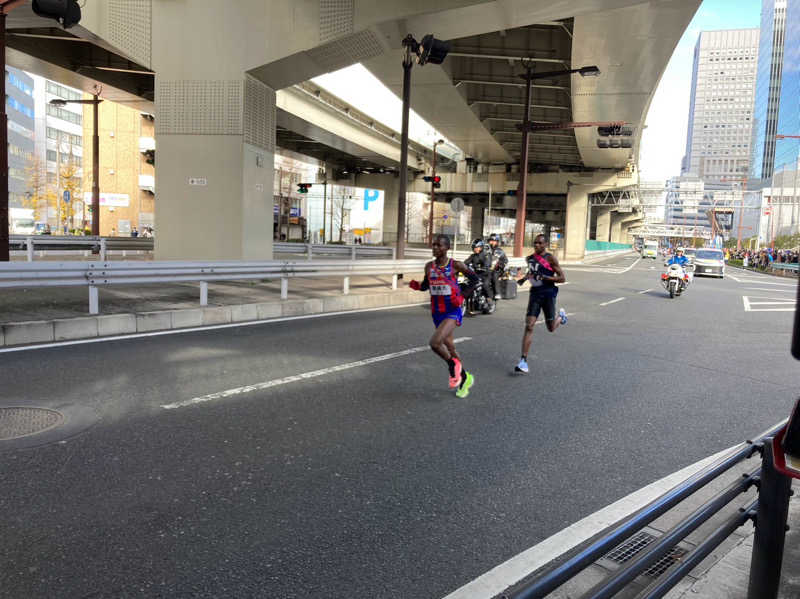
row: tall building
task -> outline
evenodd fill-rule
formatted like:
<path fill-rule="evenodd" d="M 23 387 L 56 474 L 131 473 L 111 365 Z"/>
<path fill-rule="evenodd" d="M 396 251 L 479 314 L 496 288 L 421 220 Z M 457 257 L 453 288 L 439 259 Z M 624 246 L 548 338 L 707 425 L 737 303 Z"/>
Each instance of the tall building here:
<path fill-rule="evenodd" d="M 745 177 L 749 169 L 752 119 L 759 38 L 759 29 L 740 29 L 701 32 L 695 47 L 686 153 L 682 163 L 682 174 L 695 176 L 707 183 Z"/>
<path fill-rule="evenodd" d="M 777 112 L 777 124 L 775 128 L 775 135 L 800 135 L 800 0 L 788 0 L 786 8 L 786 12 L 783 61 L 781 71 L 781 80 Z M 800 157 L 800 139 L 795 138 L 775 139 L 773 171 L 797 170 Z"/>
<path fill-rule="evenodd" d="M 36 110 L 35 129 L 35 155 L 34 162 L 41 173 L 42 189 L 33 189 L 37 184 L 29 178 L 28 183 L 29 191 L 39 196 L 38 219 L 63 233 L 63 229 L 82 229 L 82 202 L 83 119 L 81 105 L 68 103 L 62 106 L 51 104 L 51 100 L 79 100 L 83 97 L 80 91 L 32 74 Z M 64 190 L 70 190 L 69 202 L 64 202 Z"/>
<path fill-rule="evenodd" d="M 35 122 L 34 80 L 23 71 L 7 66 L 5 70 L 6 84 L 6 110 L 8 118 L 8 173 L 9 207 L 25 208 L 29 203 L 26 193 L 28 186 L 27 182 L 34 152 Z"/>
<path fill-rule="evenodd" d="M 100 235 L 130 236 L 134 228 L 141 233 L 147 227 L 154 227 L 155 188 L 154 171 L 155 155 L 154 120 L 153 115 L 107 100 L 99 104 L 98 127 L 99 145 Z M 91 223 L 92 216 L 88 211 L 92 201 L 93 161 L 91 140 L 93 136 L 93 104 L 84 104 L 83 109 L 83 138 L 87 140 L 83 176 L 84 197 L 87 207 L 87 223 Z M 92 96 L 84 95 L 87 100 Z"/>
<path fill-rule="evenodd" d="M 795 52 L 800 39 L 797 35 L 797 18 L 793 24 L 787 18 L 787 11 L 797 12 L 798 0 L 762 0 L 761 30 L 754 114 L 753 143 L 750 177 L 754 180 L 755 186 L 763 186 L 771 177 L 775 166 L 776 136 L 778 132 L 778 122 L 785 55 L 784 48 L 790 48 L 793 40 Z M 797 36 L 792 40 L 791 35 Z"/>

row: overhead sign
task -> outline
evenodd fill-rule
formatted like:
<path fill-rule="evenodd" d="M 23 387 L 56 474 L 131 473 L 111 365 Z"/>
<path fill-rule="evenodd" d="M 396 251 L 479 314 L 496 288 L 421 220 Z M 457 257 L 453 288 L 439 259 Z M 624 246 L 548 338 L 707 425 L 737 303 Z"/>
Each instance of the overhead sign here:
<path fill-rule="evenodd" d="M 380 190 L 370 189 L 364 189 L 364 209 L 365 211 L 369 210 L 369 204 L 379 199 L 380 195 Z"/>
<path fill-rule="evenodd" d="M 129 194 L 105 193 L 100 193 L 100 206 L 115 207 L 128 207 L 130 204 Z"/>

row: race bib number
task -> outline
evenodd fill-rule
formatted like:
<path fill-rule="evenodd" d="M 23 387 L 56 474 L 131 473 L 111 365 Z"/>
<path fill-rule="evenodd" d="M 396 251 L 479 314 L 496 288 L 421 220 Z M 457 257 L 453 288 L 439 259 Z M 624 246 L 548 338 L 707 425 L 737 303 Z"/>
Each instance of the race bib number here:
<path fill-rule="evenodd" d="M 446 285 L 430 285 L 430 291 L 431 295 L 440 296 L 447 296 L 451 295 L 452 290 L 450 286 L 445 284 Z"/>
<path fill-rule="evenodd" d="M 541 280 L 531 279 L 530 281 L 531 287 L 540 287 L 543 285 L 543 281 Z"/>

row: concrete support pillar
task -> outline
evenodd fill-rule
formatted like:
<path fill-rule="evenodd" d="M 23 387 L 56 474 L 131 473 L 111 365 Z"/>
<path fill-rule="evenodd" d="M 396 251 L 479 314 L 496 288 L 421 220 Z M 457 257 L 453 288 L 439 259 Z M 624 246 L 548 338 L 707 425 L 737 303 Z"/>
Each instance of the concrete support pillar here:
<path fill-rule="evenodd" d="M 589 202 L 586 187 L 572 186 L 568 191 L 566 205 L 565 242 L 565 260 L 582 260 L 585 254 L 586 240 L 588 236 Z"/>
<path fill-rule="evenodd" d="M 595 239 L 598 241 L 606 242 L 610 241 L 611 229 L 611 209 L 606 207 L 597 207 L 596 210 L 598 211 L 596 223 L 596 230 Z"/>
<path fill-rule="evenodd" d="M 153 2 L 152 45 L 153 66 L 156 73 L 156 137 L 157 143 L 156 178 L 157 182 L 155 259 L 200 260 L 251 260 L 272 258 L 274 153 L 275 147 L 275 91 L 244 72 L 251 67 L 249 52 L 263 42 L 263 36 L 251 25 L 265 19 L 263 3 L 246 0 L 236 4 L 236 10 L 220 10 L 218 4 L 194 2 L 191 9 L 192 18 L 187 18 L 185 3 Z"/>
<path fill-rule="evenodd" d="M 611 214 L 610 241 L 614 243 L 624 243 L 622 236 L 622 225 L 627 214 L 620 214 L 615 212 Z"/>

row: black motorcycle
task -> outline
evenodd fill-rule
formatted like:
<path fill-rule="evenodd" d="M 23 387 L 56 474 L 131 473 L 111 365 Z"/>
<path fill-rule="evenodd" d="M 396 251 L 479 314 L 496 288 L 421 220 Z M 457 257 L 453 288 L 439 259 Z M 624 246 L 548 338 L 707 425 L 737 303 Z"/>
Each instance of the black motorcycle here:
<path fill-rule="evenodd" d="M 472 293 L 469 297 L 465 297 L 464 305 L 466 314 L 473 316 L 477 314 L 493 314 L 496 308 L 496 303 L 490 295 L 482 275 L 478 273 L 479 281 L 474 288 Z M 459 275 L 459 284 L 463 292 L 468 285 L 466 279 L 463 275 Z"/>

